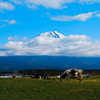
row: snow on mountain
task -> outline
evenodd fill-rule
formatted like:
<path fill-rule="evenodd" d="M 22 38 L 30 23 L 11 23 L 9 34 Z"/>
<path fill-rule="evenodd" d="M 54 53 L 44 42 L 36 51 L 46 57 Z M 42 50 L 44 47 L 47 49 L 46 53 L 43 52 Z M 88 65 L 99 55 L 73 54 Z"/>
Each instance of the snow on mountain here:
<path fill-rule="evenodd" d="M 41 33 L 38 37 L 44 37 L 49 38 L 47 37 L 54 38 L 64 38 L 65 36 L 60 33 L 56 31 L 48 31 L 50 32 L 45 32 Z"/>
<path fill-rule="evenodd" d="M 49 32 L 44 32 L 39 35 L 36 37 L 26 42 L 25 45 L 31 46 L 36 45 L 40 45 L 51 44 L 54 42 L 52 41 L 57 42 L 60 41 L 57 39 L 62 39 L 66 37 L 60 33 L 56 31 L 47 31 Z"/>
<path fill-rule="evenodd" d="M 48 44 L 48 45 L 53 43 L 54 41 L 55 43 L 59 41 L 59 39 L 62 39 L 66 37 L 60 33 L 56 31 L 47 31 L 49 32 L 44 32 L 39 35 L 36 37 L 26 42 L 25 44 L 29 46 L 38 45 L 44 45 Z"/>

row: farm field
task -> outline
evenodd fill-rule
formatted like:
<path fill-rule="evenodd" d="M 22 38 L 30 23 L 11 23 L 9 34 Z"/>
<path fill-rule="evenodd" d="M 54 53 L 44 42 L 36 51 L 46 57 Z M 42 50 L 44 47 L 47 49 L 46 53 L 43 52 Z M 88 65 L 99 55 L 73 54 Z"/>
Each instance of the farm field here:
<path fill-rule="evenodd" d="M 100 76 L 92 76 L 92 77 L 88 79 L 84 78 L 84 80 L 83 84 L 79 84 L 78 80 L 74 79 L 71 79 L 69 84 L 67 81 L 68 80 L 65 80 L 62 82 L 59 81 L 59 79 L 50 80 L 46 80 L 42 79 L 41 80 L 37 79 L 25 78 L 1 78 L 0 81 L 0 100 L 100 100 Z"/>

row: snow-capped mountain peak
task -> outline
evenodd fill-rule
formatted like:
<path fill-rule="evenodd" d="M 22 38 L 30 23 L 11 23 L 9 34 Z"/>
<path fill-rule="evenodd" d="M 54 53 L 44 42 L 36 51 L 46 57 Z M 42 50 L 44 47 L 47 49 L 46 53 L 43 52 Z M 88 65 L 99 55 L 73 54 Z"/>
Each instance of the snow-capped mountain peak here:
<path fill-rule="evenodd" d="M 64 38 L 65 36 L 60 33 L 56 31 L 51 31 L 47 32 L 44 32 L 39 35 L 40 37 L 44 37 L 49 38 L 47 37 L 54 38 Z"/>

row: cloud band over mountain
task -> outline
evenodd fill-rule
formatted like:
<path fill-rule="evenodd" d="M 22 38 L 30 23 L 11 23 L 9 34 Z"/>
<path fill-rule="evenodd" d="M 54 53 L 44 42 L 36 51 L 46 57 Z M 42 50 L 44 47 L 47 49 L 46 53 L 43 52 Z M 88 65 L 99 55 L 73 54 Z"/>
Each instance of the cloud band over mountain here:
<path fill-rule="evenodd" d="M 68 56 L 85 57 L 97 57 L 99 56 L 100 58 L 100 41 L 97 41 L 93 42 L 91 38 L 85 35 L 69 35 L 71 36 L 66 36 L 62 38 L 47 37 L 39 36 L 34 38 L 30 40 L 25 41 L 27 42 L 19 41 L 10 41 L 0 48 L 0 56 L 5 56 L 22 55 L 45 55 L 64 56 Z"/>

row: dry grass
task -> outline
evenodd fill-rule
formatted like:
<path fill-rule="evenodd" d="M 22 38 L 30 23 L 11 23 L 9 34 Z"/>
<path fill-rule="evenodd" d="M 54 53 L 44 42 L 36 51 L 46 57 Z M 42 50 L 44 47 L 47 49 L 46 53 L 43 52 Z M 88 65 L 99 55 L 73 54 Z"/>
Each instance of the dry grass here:
<path fill-rule="evenodd" d="M 94 90 L 89 88 L 85 89 L 86 88 L 81 88 L 79 89 L 71 89 L 70 92 L 77 93 L 91 93 L 92 92 L 93 94 Z"/>

